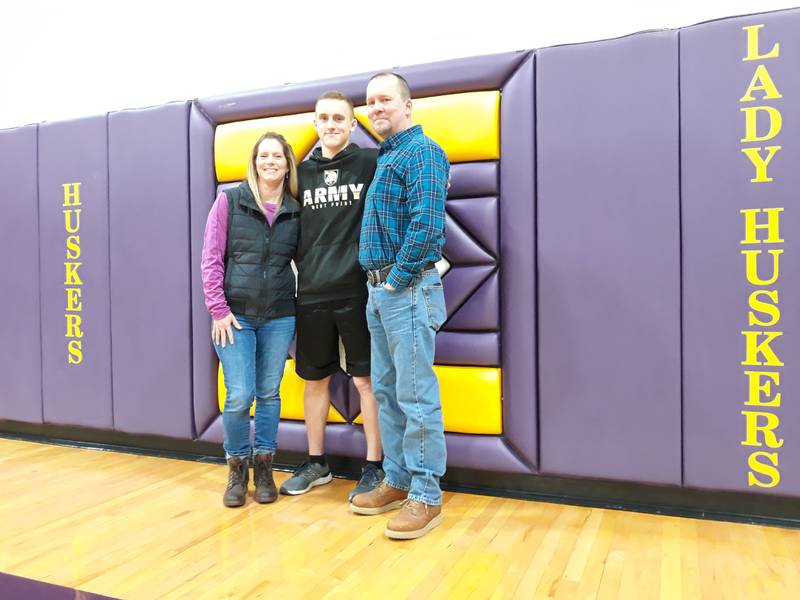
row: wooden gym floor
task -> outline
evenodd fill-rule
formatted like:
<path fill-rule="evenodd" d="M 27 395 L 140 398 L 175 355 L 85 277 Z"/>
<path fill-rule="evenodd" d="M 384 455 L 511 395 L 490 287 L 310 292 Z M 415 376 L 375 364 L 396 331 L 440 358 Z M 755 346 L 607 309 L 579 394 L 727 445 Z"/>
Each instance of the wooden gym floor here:
<path fill-rule="evenodd" d="M 227 467 L 218 465 L 0 439 L 0 572 L 120 598 L 282 598 L 380 598 L 587 598 L 646 600 L 687 598 L 800 599 L 800 530 L 660 516 L 464 494 L 445 493 L 444 524 L 420 540 L 397 542 L 382 537 L 386 516 L 364 517 L 349 514 L 345 500 L 353 482 L 341 479 L 301 497 L 282 497 L 273 505 L 258 505 L 250 498 L 243 509 L 226 509 L 221 503 Z M 279 485 L 289 474 L 275 474 Z"/>

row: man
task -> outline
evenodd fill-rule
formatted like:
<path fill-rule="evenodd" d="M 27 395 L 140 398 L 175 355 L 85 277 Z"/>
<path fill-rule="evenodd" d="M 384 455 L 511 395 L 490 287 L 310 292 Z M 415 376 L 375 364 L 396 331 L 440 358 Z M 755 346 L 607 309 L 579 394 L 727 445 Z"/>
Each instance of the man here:
<path fill-rule="evenodd" d="M 347 371 L 359 393 L 367 445 L 367 461 L 360 480 L 349 496 L 372 490 L 384 477 L 376 401 L 370 385 L 370 339 L 365 314 L 367 292 L 365 275 L 358 262 L 358 245 L 365 196 L 374 174 L 377 150 L 362 149 L 349 141 L 357 125 L 351 101 L 339 92 L 331 91 L 323 94 L 317 99 L 314 124 L 322 145 L 298 169 L 298 193 L 301 206 L 300 220 L 301 230 L 297 259 L 298 281 L 296 371 L 305 381 L 304 404 L 309 454 L 308 458 L 280 488 L 281 493 L 292 495 L 303 494 L 313 487 L 329 483 L 331 476 L 324 449 L 324 431 L 330 404 L 329 385 L 331 375 L 340 369 L 339 338 L 344 346 Z"/>
<path fill-rule="evenodd" d="M 378 514 L 403 506 L 399 513 L 388 522 L 385 533 L 389 538 L 408 539 L 422 536 L 442 522 L 440 478 L 445 473 L 446 453 L 438 381 L 433 370 L 435 334 L 446 318 L 442 284 L 434 263 L 441 259 L 445 236 L 445 204 L 450 166 L 444 151 L 411 122 L 412 105 L 408 83 L 395 73 L 381 73 L 372 77 L 367 87 L 368 117 L 375 131 L 384 139 L 380 148 L 375 176 L 366 200 L 358 259 L 367 272 L 369 295 L 367 313 L 372 349 L 372 383 L 378 402 L 384 454 L 385 480 L 372 491 L 353 497 L 350 510 L 359 514 Z"/>

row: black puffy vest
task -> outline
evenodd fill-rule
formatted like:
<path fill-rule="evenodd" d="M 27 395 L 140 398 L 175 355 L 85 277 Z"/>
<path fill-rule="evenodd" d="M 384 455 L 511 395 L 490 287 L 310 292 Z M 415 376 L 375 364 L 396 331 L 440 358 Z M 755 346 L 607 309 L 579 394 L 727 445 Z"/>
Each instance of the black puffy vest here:
<path fill-rule="evenodd" d="M 226 190 L 228 201 L 228 228 L 224 288 L 226 300 L 233 314 L 263 319 L 295 315 L 296 280 L 290 264 L 296 253 L 299 235 L 299 203 L 286 192 L 271 227 L 258 206 L 246 181 L 235 188 Z"/>

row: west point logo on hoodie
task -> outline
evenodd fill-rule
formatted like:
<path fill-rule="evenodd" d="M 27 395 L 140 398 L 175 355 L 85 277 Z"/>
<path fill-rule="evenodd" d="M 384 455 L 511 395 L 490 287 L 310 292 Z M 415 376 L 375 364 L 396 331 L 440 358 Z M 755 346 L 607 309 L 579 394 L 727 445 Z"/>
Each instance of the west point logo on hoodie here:
<path fill-rule="evenodd" d="M 338 174 L 339 172 L 337 168 L 333 170 L 324 170 L 324 181 L 326 185 L 331 186 L 335 185 L 338 180 Z"/>

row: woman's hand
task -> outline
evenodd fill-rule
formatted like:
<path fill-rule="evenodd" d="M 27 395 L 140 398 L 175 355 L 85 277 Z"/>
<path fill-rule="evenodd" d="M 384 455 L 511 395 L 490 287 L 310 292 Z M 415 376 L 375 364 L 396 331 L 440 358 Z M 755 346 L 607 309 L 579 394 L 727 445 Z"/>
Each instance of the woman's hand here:
<path fill-rule="evenodd" d="M 227 316 L 219 320 L 213 320 L 212 333 L 212 339 L 214 343 L 224 348 L 226 345 L 226 337 L 233 346 L 234 340 L 233 331 L 231 325 L 240 330 L 243 329 L 233 314 L 229 313 Z"/>

